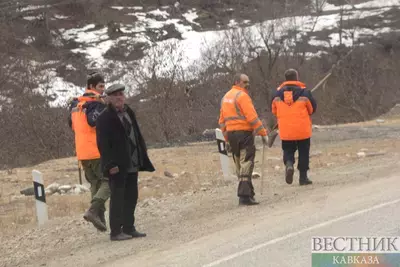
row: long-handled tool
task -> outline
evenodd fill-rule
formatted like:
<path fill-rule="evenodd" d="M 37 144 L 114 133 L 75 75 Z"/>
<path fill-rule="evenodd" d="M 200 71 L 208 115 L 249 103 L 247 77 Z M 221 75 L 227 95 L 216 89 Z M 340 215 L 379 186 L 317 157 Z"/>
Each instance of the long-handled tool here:
<path fill-rule="evenodd" d="M 79 178 L 79 182 L 81 186 L 82 184 L 82 172 L 81 174 L 82 168 L 81 169 L 82 165 L 81 167 L 81 161 L 78 161 L 78 166 Z"/>
<path fill-rule="evenodd" d="M 265 153 L 265 145 L 263 144 L 262 156 L 261 169 L 261 195 L 263 194 L 264 184 L 264 169 Z"/>
<path fill-rule="evenodd" d="M 341 64 L 354 50 L 354 48 L 352 48 L 342 59 L 338 60 L 336 64 L 333 64 L 331 68 L 328 73 L 324 76 L 324 78 L 319 81 L 317 85 L 313 86 L 315 87 L 311 89 L 311 93 L 320 88 L 332 74 L 333 70 Z M 278 134 L 278 124 L 275 124 L 273 128 L 269 131 L 268 136 L 268 147 L 272 147 L 273 144 Z"/>

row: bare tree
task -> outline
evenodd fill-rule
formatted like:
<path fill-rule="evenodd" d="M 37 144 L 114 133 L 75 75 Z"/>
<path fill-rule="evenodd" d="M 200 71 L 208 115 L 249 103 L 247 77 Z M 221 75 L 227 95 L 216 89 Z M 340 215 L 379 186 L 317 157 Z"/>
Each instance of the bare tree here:
<path fill-rule="evenodd" d="M 147 121 L 151 125 L 144 126 L 151 136 L 154 137 L 161 134 L 162 141 L 170 142 L 178 136 L 184 136 L 188 128 L 182 122 L 187 110 L 185 81 L 188 74 L 184 72 L 182 65 L 184 58 L 181 50 L 174 41 L 165 45 L 165 46 L 152 48 L 147 55 L 142 61 L 140 71 L 135 74 L 135 81 L 138 86 L 139 93 L 135 96 L 137 106 L 140 105 L 137 113 L 152 117 L 152 121 Z M 178 125 L 183 127 L 176 127 Z"/>

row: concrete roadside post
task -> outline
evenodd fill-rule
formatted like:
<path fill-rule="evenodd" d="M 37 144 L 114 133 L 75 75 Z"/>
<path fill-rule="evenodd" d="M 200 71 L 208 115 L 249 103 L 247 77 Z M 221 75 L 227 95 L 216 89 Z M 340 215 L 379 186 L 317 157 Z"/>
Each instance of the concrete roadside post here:
<path fill-rule="evenodd" d="M 226 149 L 226 142 L 223 134 L 221 130 L 217 128 L 215 130 L 218 148 L 218 149 L 220 156 L 221 167 L 223 172 L 224 178 L 227 182 L 228 181 L 232 180 L 232 177 L 230 165 L 230 161 L 227 150 Z"/>
<path fill-rule="evenodd" d="M 36 202 L 36 210 L 38 225 L 40 226 L 47 222 L 48 220 L 48 213 L 46 200 L 44 184 L 43 183 L 43 176 L 41 172 L 37 170 L 33 170 L 32 173 L 33 179 L 34 191 Z"/>

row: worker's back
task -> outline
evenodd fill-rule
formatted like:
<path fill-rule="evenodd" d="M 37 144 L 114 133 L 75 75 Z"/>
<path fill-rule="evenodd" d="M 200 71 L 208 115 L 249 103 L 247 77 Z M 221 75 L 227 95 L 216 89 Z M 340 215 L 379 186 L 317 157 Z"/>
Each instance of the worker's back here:
<path fill-rule="evenodd" d="M 100 158 L 100 154 L 97 147 L 96 134 L 96 129 L 88 124 L 87 116 L 84 107 L 87 102 L 93 101 L 97 101 L 96 99 L 89 97 L 81 97 L 77 100 L 79 101 L 76 107 L 72 108 L 71 112 L 72 128 L 75 134 L 75 140 L 76 152 L 78 160 L 85 160 L 96 159 Z"/>
<path fill-rule="evenodd" d="M 280 138 L 283 140 L 300 140 L 310 138 L 312 134 L 312 124 L 310 115 L 311 115 L 315 112 L 316 106 L 315 102 L 307 89 L 294 84 L 292 85 L 285 85 L 277 91 L 273 100 L 272 111 L 276 116 L 278 120 Z"/>
<path fill-rule="evenodd" d="M 233 86 L 230 91 L 227 92 L 223 98 L 221 103 L 220 120 L 220 126 L 222 130 L 227 132 L 238 131 L 254 131 L 258 134 L 262 135 L 266 135 L 266 131 L 254 108 L 252 101 L 246 89 L 241 88 L 237 86 Z"/>

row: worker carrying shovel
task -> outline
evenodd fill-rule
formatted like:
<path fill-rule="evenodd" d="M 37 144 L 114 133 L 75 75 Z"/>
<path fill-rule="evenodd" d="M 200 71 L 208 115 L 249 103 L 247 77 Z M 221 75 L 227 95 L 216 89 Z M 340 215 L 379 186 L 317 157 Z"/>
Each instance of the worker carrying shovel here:
<path fill-rule="evenodd" d="M 256 112 L 248 92 L 249 84 L 249 77 L 244 74 L 239 74 L 235 76 L 233 87 L 222 97 L 219 121 L 220 128 L 223 133 L 233 155 L 233 159 L 236 167 L 236 172 L 239 182 L 237 194 L 239 198 L 239 205 L 253 205 L 260 204 L 254 199 L 255 194 L 252 179 L 256 149 L 254 140 L 256 135 L 262 136 L 263 145 L 267 145 L 267 131 L 263 125 Z"/>
<path fill-rule="evenodd" d="M 292 184 L 294 172 L 295 153 L 298 149 L 299 156 L 297 168 L 300 172 L 299 181 L 299 185 L 308 185 L 313 183 L 308 177 L 307 174 L 309 167 L 310 141 L 312 133 L 312 126 L 311 115 L 315 113 L 317 106 L 316 102 L 312 95 L 311 91 L 307 90 L 305 84 L 299 81 L 299 76 L 297 71 L 291 68 L 285 72 L 285 79 L 287 80 L 278 87 L 272 99 L 272 112 L 277 118 L 280 138 L 282 142 L 283 157 L 283 161 L 285 165 L 285 179 L 287 184 Z"/>
<path fill-rule="evenodd" d="M 103 111 L 106 105 L 103 99 L 103 93 L 105 89 L 105 84 L 103 76 L 96 72 L 90 74 L 87 81 L 87 88 L 84 94 L 71 102 L 70 111 L 69 124 L 75 135 L 75 142 L 77 159 L 81 162 L 84 170 L 86 180 L 91 184 L 91 205 L 84 215 L 84 219 L 92 223 L 99 231 L 106 231 L 105 209 L 105 203 L 110 196 L 110 191 L 108 182 L 108 178 L 104 177 L 101 170 L 100 154 L 97 146 L 96 129 L 96 121 L 101 112 Z"/>

